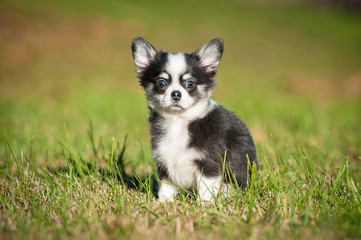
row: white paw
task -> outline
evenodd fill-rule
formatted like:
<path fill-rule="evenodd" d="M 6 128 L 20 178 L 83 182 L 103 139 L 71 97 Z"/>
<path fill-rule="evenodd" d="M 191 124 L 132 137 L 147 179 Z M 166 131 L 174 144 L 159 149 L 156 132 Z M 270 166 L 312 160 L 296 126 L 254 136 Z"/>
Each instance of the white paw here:
<path fill-rule="evenodd" d="M 160 186 L 159 193 L 158 191 L 159 201 L 162 202 L 167 202 L 174 201 L 175 198 L 177 193 L 177 188 L 172 184 L 168 181 L 163 181 Z"/>
<path fill-rule="evenodd" d="M 201 177 L 200 177 L 198 181 L 198 185 L 199 199 L 200 199 L 202 203 L 212 202 L 217 198 L 218 192 L 220 188 L 222 181 L 222 177 L 212 178 L 208 178 L 203 176 Z"/>

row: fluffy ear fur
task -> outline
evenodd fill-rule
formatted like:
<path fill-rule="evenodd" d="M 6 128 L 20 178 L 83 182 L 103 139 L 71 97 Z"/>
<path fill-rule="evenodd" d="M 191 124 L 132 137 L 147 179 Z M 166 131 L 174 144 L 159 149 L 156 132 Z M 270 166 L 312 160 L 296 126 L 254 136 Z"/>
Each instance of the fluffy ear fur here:
<path fill-rule="evenodd" d="M 140 73 L 149 66 L 151 62 L 157 54 L 157 50 L 148 42 L 144 39 L 140 37 L 133 39 L 132 45 L 131 47 L 134 60 L 135 64 L 137 68 L 137 72 Z"/>
<path fill-rule="evenodd" d="M 223 40 L 221 39 L 213 39 L 207 43 L 201 48 L 198 50 L 194 52 L 198 57 L 200 62 L 200 65 L 204 68 L 206 72 L 210 73 L 212 72 L 216 72 L 216 67 L 218 64 L 222 56 L 223 50 Z"/>

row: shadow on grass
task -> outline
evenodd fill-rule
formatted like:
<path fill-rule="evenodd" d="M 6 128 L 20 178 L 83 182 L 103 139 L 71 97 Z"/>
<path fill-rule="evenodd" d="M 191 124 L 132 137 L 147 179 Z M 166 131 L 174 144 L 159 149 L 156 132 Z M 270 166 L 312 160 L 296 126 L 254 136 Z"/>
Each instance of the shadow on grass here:
<path fill-rule="evenodd" d="M 141 175 L 132 170 L 132 174 L 127 174 L 125 170 L 126 164 L 124 159 L 127 143 L 127 137 L 126 135 L 121 146 L 117 142 L 116 147 L 114 138 L 113 137 L 108 156 L 104 155 L 104 146 L 100 140 L 97 148 L 94 139 L 94 134 L 92 122 L 90 121 L 88 133 L 93 154 L 87 161 L 82 153 L 79 157 L 76 157 L 74 153 L 71 149 L 71 145 L 68 137 L 65 138 L 65 142 L 59 141 L 62 153 L 66 163 L 65 166 L 59 167 L 52 167 L 48 165 L 48 156 L 46 156 L 46 165 L 45 169 L 40 166 L 37 166 L 35 155 L 32 151 L 34 137 L 31 141 L 29 155 L 23 154 L 17 158 L 9 142 L 6 139 L 6 143 L 10 151 L 9 158 L 4 167 L 5 169 L 12 165 L 11 160 L 11 156 L 15 161 L 17 173 L 20 177 L 24 175 L 26 171 L 29 171 L 29 167 L 33 168 L 37 173 L 39 168 L 40 169 L 52 178 L 56 176 L 69 178 L 99 177 L 105 182 L 114 187 L 123 187 L 127 189 L 133 189 L 137 191 L 140 191 L 158 198 L 158 181 L 154 171 L 148 175 Z M 68 133 L 65 127 L 66 135 L 67 137 Z M 101 155 L 100 151 L 101 149 L 103 152 Z"/>
<path fill-rule="evenodd" d="M 47 167 L 48 171 L 56 175 L 62 175 L 65 173 L 71 174 L 77 177 L 83 177 L 93 175 L 97 175 L 101 176 L 102 180 L 106 182 L 110 182 L 115 179 L 118 184 L 129 189 L 132 189 L 146 193 L 151 193 L 154 197 L 158 198 L 158 190 L 159 186 L 158 183 L 157 178 L 153 173 L 149 175 L 142 175 L 134 174 L 130 175 L 126 174 L 124 168 L 123 159 L 121 155 L 120 155 L 114 159 L 114 163 L 118 166 L 113 171 L 105 168 L 98 167 L 92 163 L 88 163 L 79 165 L 77 161 L 72 158 L 68 159 L 68 166 L 55 168 Z"/>

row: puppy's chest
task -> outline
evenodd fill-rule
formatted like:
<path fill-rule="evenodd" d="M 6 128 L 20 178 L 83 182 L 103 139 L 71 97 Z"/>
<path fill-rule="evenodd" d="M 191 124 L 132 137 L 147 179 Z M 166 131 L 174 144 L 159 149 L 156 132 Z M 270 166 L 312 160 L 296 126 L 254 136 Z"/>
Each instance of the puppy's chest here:
<path fill-rule="evenodd" d="M 200 151 L 189 146 L 190 138 L 191 137 L 188 130 L 188 126 L 189 122 L 183 119 L 175 117 L 170 119 L 163 119 L 162 122 L 157 123 L 160 131 L 154 146 L 153 149 L 153 154 L 156 160 L 160 162 L 163 166 L 167 168 L 169 176 L 175 184 L 186 187 L 190 187 L 193 183 L 198 171 L 193 160 L 202 158 L 203 155 Z"/>

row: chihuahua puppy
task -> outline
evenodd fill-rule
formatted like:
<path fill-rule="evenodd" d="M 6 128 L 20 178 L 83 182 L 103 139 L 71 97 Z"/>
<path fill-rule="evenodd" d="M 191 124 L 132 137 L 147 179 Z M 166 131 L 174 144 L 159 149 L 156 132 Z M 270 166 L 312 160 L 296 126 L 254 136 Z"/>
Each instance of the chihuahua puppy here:
<path fill-rule="evenodd" d="M 157 50 L 148 42 L 142 38 L 134 38 L 131 49 L 141 86 L 145 89 L 150 112 L 151 141 L 153 156 L 156 161 L 158 174 L 161 182 L 158 194 L 160 201 L 172 201 L 176 197 L 178 187 L 188 189 L 197 188 L 200 201 L 209 201 L 216 197 L 221 187 L 223 182 L 232 182 L 243 188 L 247 185 L 247 175 L 250 174 L 248 163 L 258 165 L 254 142 L 246 125 L 232 113 L 221 106 L 211 99 L 212 91 L 215 86 L 214 77 L 217 71 L 217 66 L 222 56 L 223 50 L 223 39 L 213 39 L 201 48 L 189 54 L 185 53 L 179 53 L 175 54 Z M 231 171 L 231 179 L 223 175 L 223 165 Z"/>

